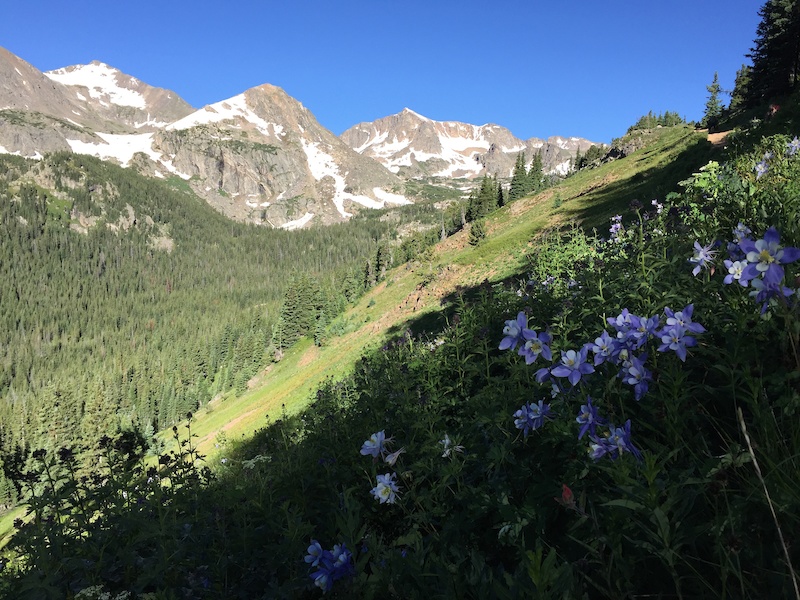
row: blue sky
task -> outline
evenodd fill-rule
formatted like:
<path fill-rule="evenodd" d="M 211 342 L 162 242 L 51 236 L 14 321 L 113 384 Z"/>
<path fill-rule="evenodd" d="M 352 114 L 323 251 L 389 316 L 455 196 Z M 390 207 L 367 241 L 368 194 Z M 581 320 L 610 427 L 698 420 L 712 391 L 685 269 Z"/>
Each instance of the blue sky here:
<path fill-rule="evenodd" d="M 736 71 L 745 61 L 755 35 L 761 1 L 752 0 L 672 0 L 668 2 L 621 0 L 482 0 L 327 1 L 301 0 L 222 2 L 172 0 L 127 2 L 78 0 L 72 1 L 7 2 L 0 19 L 0 45 L 43 71 L 100 60 L 153 86 L 171 88 L 196 108 L 231 97 L 264 82 L 278 85 L 312 111 L 322 125 L 338 134 L 354 124 L 397 113 L 406 107 L 435 120 L 455 120 L 474 124 L 495 123 L 508 128 L 518 137 L 579 136 L 606 143 L 619 136 L 645 112 L 673 110 L 689 119 L 700 119 L 708 94 L 706 90 L 717 70 L 723 89 L 731 89 Z"/>

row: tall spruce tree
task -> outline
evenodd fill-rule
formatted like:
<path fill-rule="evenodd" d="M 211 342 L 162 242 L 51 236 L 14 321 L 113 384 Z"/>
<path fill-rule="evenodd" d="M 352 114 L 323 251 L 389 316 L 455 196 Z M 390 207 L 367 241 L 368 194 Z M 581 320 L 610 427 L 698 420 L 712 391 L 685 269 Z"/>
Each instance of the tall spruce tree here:
<path fill-rule="evenodd" d="M 524 152 L 520 152 L 517 156 L 512 175 L 508 197 L 508 201 L 514 201 L 524 196 L 527 192 L 527 182 L 528 176 L 525 163 L 525 156 Z"/>
<path fill-rule="evenodd" d="M 748 105 L 755 106 L 790 92 L 796 88 L 800 71 L 800 0 L 768 0 L 759 11 L 761 19 L 756 31 L 757 36 L 749 56 L 753 62 L 748 98 Z"/>
<path fill-rule="evenodd" d="M 701 121 L 701 126 L 712 129 L 716 126 L 721 115 L 723 106 L 719 97 L 721 90 L 717 72 L 715 72 L 712 83 L 706 88 L 709 93 L 708 99 L 706 103 L 704 115 Z"/>

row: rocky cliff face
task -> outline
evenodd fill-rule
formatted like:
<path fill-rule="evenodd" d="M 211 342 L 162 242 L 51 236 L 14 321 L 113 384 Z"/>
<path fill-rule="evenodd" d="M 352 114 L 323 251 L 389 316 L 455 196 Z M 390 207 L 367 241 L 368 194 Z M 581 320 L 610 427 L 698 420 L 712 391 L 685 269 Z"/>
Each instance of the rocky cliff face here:
<path fill-rule="evenodd" d="M 0 49 L 0 151 L 36 158 L 57 150 L 90 154 L 137 169 L 152 177 L 181 177 L 206 201 L 231 218 L 291 229 L 312 224 L 327 224 L 345 220 L 361 207 L 376 208 L 410 202 L 402 195 L 403 181 L 375 161 L 357 153 L 319 124 L 308 110 L 277 87 L 264 85 L 196 111 L 172 91 L 152 87 L 99 61 L 43 73 L 7 51 Z"/>
<path fill-rule="evenodd" d="M 579 148 L 585 152 L 593 143 L 586 139 L 553 137 L 546 140 L 534 138 L 524 141 L 516 137 L 506 128 L 492 124 L 478 126 L 457 122 L 434 121 L 405 108 L 401 113 L 366 123 L 361 123 L 345 131 L 340 138 L 358 152 L 371 157 L 385 165 L 391 171 L 411 178 L 430 177 L 445 179 L 473 178 L 488 174 L 503 178 L 511 175 L 518 154 L 524 151 L 529 163 L 537 152 L 541 152 L 545 171 L 564 174 Z"/>

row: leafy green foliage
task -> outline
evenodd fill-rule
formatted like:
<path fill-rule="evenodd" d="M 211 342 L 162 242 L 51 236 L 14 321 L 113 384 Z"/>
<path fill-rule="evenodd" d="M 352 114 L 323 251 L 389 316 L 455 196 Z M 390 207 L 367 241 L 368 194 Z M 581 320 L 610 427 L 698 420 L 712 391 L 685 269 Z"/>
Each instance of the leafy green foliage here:
<path fill-rule="evenodd" d="M 708 166 L 683 182 L 683 192 L 651 205 L 635 204 L 621 216 L 615 240 L 605 242 L 577 227 L 549 231 L 532 241 L 528 267 L 520 283 L 481 286 L 460 297 L 446 328 L 416 337 L 405 331 L 383 348 L 365 354 L 352 375 L 322 385 L 307 411 L 268 425 L 250 441 L 229 445 L 211 474 L 197 465 L 189 436 L 178 454 L 161 460 L 152 482 L 139 460 L 144 448 L 134 437 L 100 448 L 99 482 L 72 483 L 67 458 L 36 454 L 35 467 L 6 469 L 27 486 L 31 520 L 20 528 L 9 549 L 19 556 L 2 580 L 10 597 L 63 597 L 91 585 L 109 591 L 199 597 L 318 597 L 304 556 L 313 538 L 326 548 L 343 543 L 352 553 L 353 576 L 334 583 L 331 597 L 625 597 L 652 595 L 740 598 L 789 596 L 793 585 L 785 556 L 798 565 L 798 548 L 782 546 L 763 486 L 779 509 L 776 524 L 791 533 L 800 527 L 800 490 L 797 485 L 800 399 L 800 321 L 796 303 L 775 301 L 764 314 L 740 284 L 723 285 L 720 259 L 696 277 L 690 271 L 693 242 L 729 241 L 739 220 L 759 235 L 772 225 L 780 231 L 782 246 L 799 246 L 800 155 L 790 155 L 787 135 L 764 139 L 755 150 Z M 503 323 L 526 311 L 528 327 L 551 335 L 554 358 L 595 339 L 622 309 L 647 316 L 690 305 L 706 330 L 685 359 L 650 347 L 651 389 L 640 399 L 606 362 L 573 387 L 559 379 L 560 391 L 553 397 L 551 381 L 537 382 L 536 369 L 548 365 L 541 357 L 531 366 L 513 352 L 498 350 Z M 627 453 L 615 460 L 591 460 L 586 439 L 577 440 L 576 414 L 588 395 L 616 425 L 631 420 L 633 441 L 644 453 L 641 463 Z M 514 410 L 538 399 L 551 404 L 551 419 L 525 437 L 514 426 Z M 403 450 L 392 464 L 358 450 L 364 441 L 380 430 L 393 439 L 386 453 Z M 370 493 L 378 476 L 393 472 L 400 490 L 395 503 L 380 503 Z M 759 480 L 737 416 L 740 409 L 765 479 Z M 799 265 L 787 264 L 785 281 L 794 287 Z M 768 169 L 759 176 L 754 166 L 768 159 Z"/>

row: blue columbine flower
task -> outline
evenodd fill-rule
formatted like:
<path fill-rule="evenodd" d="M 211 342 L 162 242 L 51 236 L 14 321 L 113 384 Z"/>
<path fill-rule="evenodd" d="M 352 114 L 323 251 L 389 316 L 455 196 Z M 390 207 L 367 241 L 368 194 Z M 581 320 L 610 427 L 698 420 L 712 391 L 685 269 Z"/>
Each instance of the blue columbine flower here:
<path fill-rule="evenodd" d="M 552 354 L 548 345 L 551 340 L 551 336 L 545 332 L 539 333 L 533 330 L 528 329 L 524 329 L 522 334 L 525 341 L 523 347 L 519 350 L 518 354 L 525 357 L 526 364 L 533 364 L 541 354 L 547 361 L 552 360 Z"/>
<path fill-rule="evenodd" d="M 573 386 L 577 385 L 583 375 L 587 375 L 594 372 L 594 367 L 586 362 L 587 358 L 587 348 L 584 346 L 580 351 L 571 350 L 562 352 L 561 364 L 551 369 L 552 375 L 556 377 L 566 377 Z"/>
<path fill-rule="evenodd" d="M 610 360 L 616 349 L 616 341 L 604 330 L 600 336 L 594 340 L 591 349 L 594 354 L 594 365 L 596 366 L 601 364 L 607 360 Z"/>
<path fill-rule="evenodd" d="M 796 136 L 788 143 L 786 153 L 787 155 L 792 156 L 796 154 L 800 149 L 800 139 Z"/>
<path fill-rule="evenodd" d="M 545 419 L 550 415 L 550 404 L 544 404 L 544 400 L 540 400 L 537 404 L 532 404 L 528 402 L 524 405 L 519 410 L 514 413 L 516 428 L 521 429 L 526 438 L 530 430 L 536 430 L 544 424 Z"/>
<path fill-rule="evenodd" d="M 376 458 L 380 455 L 384 455 L 386 451 L 386 445 L 391 442 L 392 438 L 385 438 L 385 430 L 384 430 L 371 434 L 369 439 L 364 442 L 360 450 L 360 454 L 365 456 L 370 455 Z"/>
<path fill-rule="evenodd" d="M 692 321 L 693 307 L 693 303 L 685 307 L 680 312 L 673 312 L 668 306 L 664 310 L 667 317 L 666 322 L 666 326 L 669 327 L 675 325 L 679 325 L 688 331 L 694 333 L 703 333 L 707 330 L 700 324 Z"/>
<path fill-rule="evenodd" d="M 325 552 L 317 540 L 311 540 L 311 545 L 307 548 L 307 555 L 304 560 L 312 566 L 318 566 L 322 560 L 326 557 Z"/>
<path fill-rule="evenodd" d="M 792 247 L 782 248 L 779 244 L 779 234 L 774 227 L 770 227 L 764 234 L 764 238 L 756 241 L 745 238 L 739 243 L 740 247 L 746 254 L 746 258 L 749 263 L 742 273 L 740 280 L 749 281 L 761 276 L 767 286 L 780 283 L 784 277 L 784 270 L 782 266 L 800 259 L 800 249 Z"/>
<path fill-rule="evenodd" d="M 316 540 L 312 540 L 312 544 L 308 549 L 308 554 L 305 558 L 305 562 L 318 569 L 309 574 L 314 584 L 325 592 L 329 591 L 335 581 L 354 574 L 354 568 L 352 562 L 352 554 L 346 547 L 344 543 L 334 545 L 332 551 L 324 550 Z"/>
<path fill-rule="evenodd" d="M 509 349 L 514 350 L 519 343 L 525 343 L 523 336 L 523 332 L 527 326 L 527 317 L 524 312 L 519 312 L 517 318 L 513 320 L 506 320 L 503 332 L 504 336 L 500 343 L 499 348 L 501 350 Z"/>
<path fill-rule="evenodd" d="M 766 159 L 759 162 L 754 166 L 754 170 L 756 174 L 756 179 L 759 179 L 768 172 L 769 166 Z"/>
<path fill-rule="evenodd" d="M 723 281 L 726 284 L 730 284 L 736 281 L 741 285 L 745 287 L 748 285 L 748 280 L 741 280 L 741 276 L 748 263 L 745 261 L 738 261 L 724 260 L 724 264 L 728 272 Z"/>
<path fill-rule="evenodd" d="M 687 261 L 691 264 L 695 265 L 692 271 L 693 275 L 697 276 L 702 269 L 709 269 L 716 254 L 716 250 L 713 250 L 714 244 L 709 244 L 705 246 L 701 246 L 698 241 L 694 241 L 695 254 Z"/>
<path fill-rule="evenodd" d="M 577 423 L 581 424 L 578 439 L 580 439 L 588 432 L 591 437 L 596 436 L 596 426 L 605 422 L 598 414 L 597 409 L 592 403 L 591 397 L 587 396 L 587 403 L 581 406 L 579 415 L 576 419 Z"/>
<path fill-rule="evenodd" d="M 649 388 L 648 382 L 652 380 L 652 373 L 643 365 L 648 355 L 644 354 L 639 357 L 634 356 L 632 357 L 623 374 L 623 380 L 626 384 L 634 386 L 635 400 L 639 401 L 648 390 Z"/>
<path fill-rule="evenodd" d="M 659 346 L 658 351 L 665 352 L 673 349 L 681 361 L 685 362 L 687 353 L 686 351 L 687 347 L 694 347 L 697 343 L 694 337 L 687 335 L 687 328 L 676 324 L 663 328 L 661 338 L 662 344 Z"/>
<path fill-rule="evenodd" d="M 370 493 L 381 503 L 395 503 L 396 498 L 399 494 L 399 489 L 394 479 L 397 475 L 394 473 L 387 473 L 383 475 L 377 475 L 377 483 L 376 487 L 372 489 Z"/>
<path fill-rule="evenodd" d="M 768 283 L 760 279 L 754 279 L 752 282 L 753 291 L 750 292 L 750 296 L 754 297 L 755 301 L 761 304 L 761 314 L 763 314 L 768 310 L 770 299 L 778 297 L 788 297 L 794 294 L 795 291 L 778 283 L 779 284 Z"/>
<path fill-rule="evenodd" d="M 642 460 L 642 454 L 631 442 L 630 420 L 628 420 L 623 427 L 617 427 L 610 425 L 608 433 L 603 437 L 590 436 L 591 442 L 589 448 L 589 454 L 594 460 L 598 460 L 607 454 L 612 460 L 616 460 L 623 452 L 629 452 L 635 456 L 638 460 Z"/>

